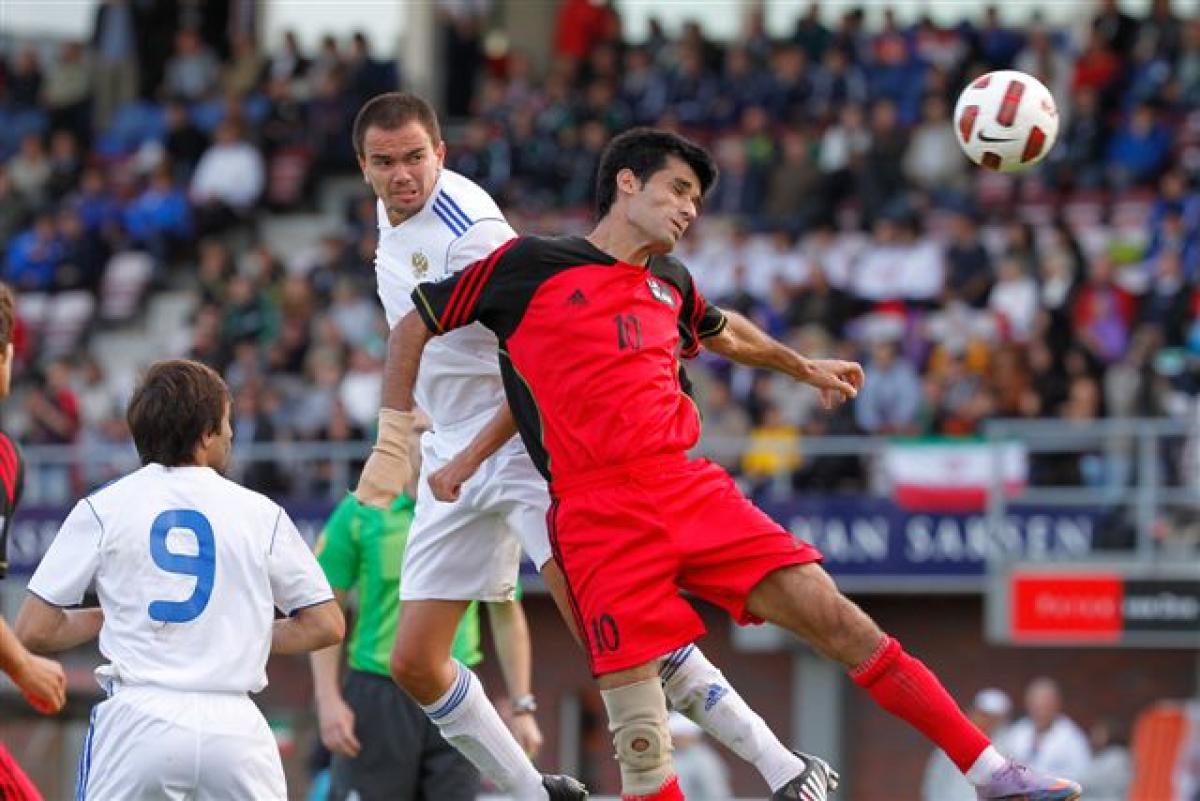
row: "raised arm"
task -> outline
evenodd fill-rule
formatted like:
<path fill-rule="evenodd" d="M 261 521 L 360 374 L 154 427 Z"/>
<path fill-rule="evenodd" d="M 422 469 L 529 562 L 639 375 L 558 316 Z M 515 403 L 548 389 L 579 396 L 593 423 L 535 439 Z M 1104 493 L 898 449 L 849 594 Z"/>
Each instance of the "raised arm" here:
<path fill-rule="evenodd" d="M 717 334 L 700 340 L 705 348 L 740 364 L 777 371 L 820 390 L 823 406 L 830 408 L 848 398 L 854 398 L 864 381 L 864 373 L 859 363 L 839 360 L 810 359 L 771 337 L 743 315 L 727 310 L 722 310 L 727 323 Z"/>
<path fill-rule="evenodd" d="M 414 470 L 416 439 L 413 435 L 417 422 L 413 392 L 422 354 L 432 334 L 416 311 L 411 311 L 399 321 L 389 334 L 376 442 L 362 472 L 354 494 L 361 503 L 386 509 L 411 481 Z"/>

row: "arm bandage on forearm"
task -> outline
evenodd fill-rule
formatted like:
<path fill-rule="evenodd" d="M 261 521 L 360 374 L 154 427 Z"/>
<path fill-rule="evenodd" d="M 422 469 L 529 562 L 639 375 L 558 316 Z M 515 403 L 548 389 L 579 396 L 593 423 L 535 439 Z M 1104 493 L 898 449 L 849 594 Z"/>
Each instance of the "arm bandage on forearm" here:
<path fill-rule="evenodd" d="M 386 509 L 400 495 L 411 480 L 415 465 L 416 438 L 414 434 L 416 423 L 416 412 L 405 412 L 384 408 L 379 413 L 377 440 L 364 467 L 354 494 L 361 503 Z"/>

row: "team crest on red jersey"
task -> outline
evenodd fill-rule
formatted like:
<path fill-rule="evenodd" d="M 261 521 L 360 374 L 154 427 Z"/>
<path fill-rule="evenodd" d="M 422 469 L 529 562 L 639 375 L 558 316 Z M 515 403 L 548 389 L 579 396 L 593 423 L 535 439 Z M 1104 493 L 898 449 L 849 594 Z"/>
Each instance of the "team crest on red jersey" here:
<path fill-rule="evenodd" d="M 676 303 L 672 293 L 658 281 L 653 277 L 647 278 L 647 284 L 653 297 L 657 300 L 673 308 Z"/>

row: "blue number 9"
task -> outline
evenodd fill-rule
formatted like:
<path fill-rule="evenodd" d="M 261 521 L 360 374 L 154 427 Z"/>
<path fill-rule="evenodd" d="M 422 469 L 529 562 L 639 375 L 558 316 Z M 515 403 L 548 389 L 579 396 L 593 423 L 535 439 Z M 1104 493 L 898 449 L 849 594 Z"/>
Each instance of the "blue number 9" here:
<path fill-rule="evenodd" d="M 212 528 L 207 518 L 197 510 L 166 510 L 156 518 L 150 531 L 150 551 L 156 565 L 166 572 L 196 577 L 196 584 L 191 597 L 182 601 L 155 600 L 148 607 L 149 616 L 156 621 L 172 623 L 188 622 L 198 617 L 208 605 L 213 587 L 215 572 L 215 541 Z M 194 555 L 174 553 L 167 548 L 167 535 L 173 529 L 185 529 L 192 532 L 198 544 L 198 553 Z"/>

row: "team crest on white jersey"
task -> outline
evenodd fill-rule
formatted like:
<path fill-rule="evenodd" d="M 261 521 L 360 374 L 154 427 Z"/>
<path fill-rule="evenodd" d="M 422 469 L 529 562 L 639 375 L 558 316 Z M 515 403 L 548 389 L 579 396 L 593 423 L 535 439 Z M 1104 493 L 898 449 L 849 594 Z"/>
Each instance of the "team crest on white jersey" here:
<path fill-rule="evenodd" d="M 675 300 L 671 292 L 653 277 L 647 278 L 647 284 L 653 297 L 657 300 L 673 308 L 675 305 Z"/>
<path fill-rule="evenodd" d="M 419 279 L 423 278 L 429 270 L 429 262 L 427 257 L 421 251 L 417 251 L 412 254 L 411 263 L 414 276 Z"/>

